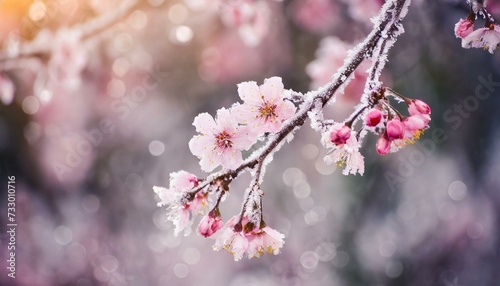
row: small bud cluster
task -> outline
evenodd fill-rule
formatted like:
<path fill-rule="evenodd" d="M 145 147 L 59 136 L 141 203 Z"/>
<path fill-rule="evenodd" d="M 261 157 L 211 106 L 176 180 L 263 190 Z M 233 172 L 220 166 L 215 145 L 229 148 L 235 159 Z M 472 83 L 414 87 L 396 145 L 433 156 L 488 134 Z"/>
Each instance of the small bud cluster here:
<path fill-rule="evenodd" d="M 364 160 L 359 151 L 361 140 L 365 130 L 374 133 L 379 136 L 376 146 L 376 150 L 381 155 L 385 155 L 397 151 L 403 147 L 419 139 L 429 124 L 431 111 L 429 106 L 424 102 L 420 100 L 406 98 L 399 94 L 388 88 L 382 88 L 371 95 L 370 104 L 364 106 L 352 115 L 349 120 L 343 123 L 333 123 L 323 135 L 322 142 L 325 147 L 330 148 L 330 152 L 325 158 L 326 163 L 336 163 L 337 166 L 344 168 L 343 175 L 360 173 L 362 176 L 364 172 Z M 398 101 L 403 101 L 407 104 L 409 115 L 404 116 L 396 109 L 391 104 L 386 96 L 392 96 L 396 97 Z M 354 131 L 353 127 L 356 122 L 361 122 L 359 131 Z"/>

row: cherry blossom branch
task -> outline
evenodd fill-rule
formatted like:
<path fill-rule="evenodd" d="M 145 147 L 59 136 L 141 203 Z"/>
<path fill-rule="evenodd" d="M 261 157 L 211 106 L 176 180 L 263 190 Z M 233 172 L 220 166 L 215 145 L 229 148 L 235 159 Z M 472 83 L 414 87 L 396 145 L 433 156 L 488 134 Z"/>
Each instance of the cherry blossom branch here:
<path fill-rule="evenodd" d="M 406 13 L 411 0 L 393 0 L 387 2 L 383 7 L 375 26 L 371 32 L 363 42 L 355 48 L 350 57 L 333 77 L 332 82 L 316 91 L 306 94 L 306 98 L 299 110 L 278 133 L 269 138 L 267 144 L 257 151 L 257 155 L 252 156 L 245 161 L 237 168 L 233 170 L 224 170 L 209 176 L 197 187 L 190 192 L 194 194 L 217 181 L 231 181 L 246 169 L 253 169 L 257 164 L 261 164 L 268 156 L 274 152 L 293 131 L 304 124 L 310 112 L 318 106 L 324 107 L 328 101 L 332 98 L 337 90 L 346 80 L 363 60 L 371 55 L 382 37 L 395 33 L 400 29 L 399 25 Z M 379 61 L 375 61 L 374 66 L 378 67 L 383 66 Z M 384 50 L 389 49 L 390 45 L 384 45 Z"/>
<path fill-rule="evenodd" d="M 227 221 L 216 237 L 215 250 L 225 248 L 238 260 L 246 253 L 249 258 L 259 256 L 266 251 L 277 254 L 284 243 L 282 234 L 266 226 L 263 219 L 261 185 L 267 164 L 272 161 L 275 153 L 287 142 L 291 141 L 295 132 L 310 118 L 313 129 L 322 132 L 322 144 L 330 149 L 325 159 L 327 164 L 335 162 L 339 166 L 344 166 L 343 175 L 364 173 L 364 159 L 359 151 L 360 141 L 367 130 L 380 136 L 377 151 L 381 154 L 397 151 L 422 133 L 430 121 L 430 108 L 423 102 L 409 99 L 404 101 L 408 104 L 410 116 L 393 119 L 393 108 L 386 99 L 379 77 L 385 65 L 389 51 L 403 31 L 401 23 L 407 12 L 411 0 L 390 0 L 384 4 L 372 30 L 365 40 L 350 52 L 342 67 L 333 75 L 331 82 L 317 90 L 303 94 L 285 89 L 280 77 L 267 78 L 260 87 L 254 82 L 245 82 L 238 84 L 238 94 L 244 103 L 237 103 L 228 109 L 220 108 L 215 118 L 205 112 L 196 116 L 193 123 L 198 133 L 189 142 L 190 151 L 200 159 L 200 166 L 203 171 L 210 172 L 221 165 L 222 170 L 211 174 L 204 179 L 198 179 L 192 174 L 182 171 L 171 174 L 170 188 L 157 187 L 153 188 L 161 200 L 160 204 L 171 205 L 170 209 L 175 215 L 169 217 L 176 227 L 175 234 L 182 230 L 189 233 L 193 214 L 200 212 L 200 207 L 213 189 L 228 191 L 230 182 L 243 172 L 250 171 L 251 181 L 243 196 L 241 212 Z M 372 62 L 361 103 L 343 124 L 324 118 L 323 109 L 327 103 L 333 99 L 341 86 L 347 85 L 354 71 L 367 58 Z M 222 228 L 220 215 L 211 211 L 203 218 L 198 227 L 198 232 L 207 238 Z M 264 140 L 264 144 L 243 161 L 242 151 L 248 150 L 258 139 Z M 356 132 L 351 128 L 360 118 L 364 118 L 364 122 Z M 213 209 L 218 209 L 219 199 Z"/>

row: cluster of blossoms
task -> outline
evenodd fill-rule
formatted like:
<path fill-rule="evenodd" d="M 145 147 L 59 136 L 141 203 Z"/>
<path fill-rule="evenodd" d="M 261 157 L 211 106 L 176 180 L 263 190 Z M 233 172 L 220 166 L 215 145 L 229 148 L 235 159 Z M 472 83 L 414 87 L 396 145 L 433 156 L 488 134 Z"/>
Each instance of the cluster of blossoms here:
<path fill-rule="evenodd" d="M 196 135 L 189 143 L 189 148 L 194 155 L 200 158 L 200 165 L 203 171 L 209 172 L 220 165 L 227 169 L 234 169 L 242 163 L 242 151 L 247 150 L 254 145 L 259 137 L 267 133 L 275 133 L 281 130 L 283 123 L 293 115 L 296 109 L 292 102 L 284 100 L 285 90 L 280 77 L 273 77 L 265 80 L 264 84 L 259 87 L 255 82 L 245 82 L 238 84 L 238 93 L 243 102 L 235 104 L 229 109 L 223 108 L 217 111 L 216 119 L 207 113 L 202 113 L 195 118 L 193 124 L 201 135 Z"/>
<path fill-rule="evenodd" d="M 500 27 L 488 12 L 483 4 L 478 1 L 468 1 L 471 6 L 471 10 L 466 19 L 460 19 L 458 23 L 455 26 L 455 37 L 462 39 L 462 48 L 482 48 L 489 51 L 491 54 L 495 50 L 500 42 Z M 478 17 L 478 15 L 483 17 L 485 21 L 484 27 L 480 28 L 474 30 L 475 22 Z"/>
<path fill-rule="evenodd" d="M 260 256 L 265 251 L 276 254 L 282 246 L 284 235 L 267 226 L 261 218 L 259 198 L 262 194 L 257 181 L 249 192 L 244 205 L 250 204 L 250 199 L 254 199 L 251 207 L 243 209 L 242 213 L 226 222 L 224 226 L 219 209 L 219 204 L 229 190 L 228 186 L 232 178 L 226 177 L 216 180 L 210 184 L 200 185 L 200 180 L 192 174 L 183 171 L 171 174 L 170 183 L 170 188 L 153 187 L 160 200 L 157 206 L 167 206 L 169 211 L 167 218 L 173 222 L 176 235 L 182 231 L 188 236 L 191 231 L 191 226 L 197 215 L 204 215 L 198 226 L 198 233 L 205 237 L 212 237 L 216 239 L 214 249 L 218 250 L 223 248 L 234 254 L 235 260 L 240 260 L 245 252 L 249 258 Z M 276 133 L 282 130 L 283 124 L 295 114 L 296 108 L 294 104 L 285 98 L 286 93 L 281 78 L 277 77 L 268 78 L 260 87 L 256 82 L 245 82 L 238 84 L 238 93 L 243 102 L 234 104 L 230 109 L 223 108 L 219 109 L 215 118 L 207 113 L 202 113 L 195 118 L 193 124 L 199 134 L 194 136 L 189 143 L 189 147 L 192 153 L 200 159 L 200 166 L 203 171 L 209 172 L 220 166 L 225 170 L 234 170 L 243 164 L 243 157 L 242 152 L 253 146 L 259 139 Z M 209 194 L 213 194 L 219 198 L 208 213 Z"/>
<path fill-rule="evenodd" d="M 362 138 L 367 130 L 379 136 L 376 145 L 377 152 L 381 155 L 396 152 L 408 144 L 412 144 L 419 139 L 429 124 L 431 111 L 429 106 L 424 102 L 420 100 L 406 98 L 399 94 L 388 88 L 382 88 L 372 93 L 368 104 L 361 107 L 344 123 L 325 123 L 330 126 L 324 129 L 328 130 L 322 134 L 322 142 L 325 147 L 330 149 L 329 153 L 325 158 L 325 162 L 330 164 L 335 162 L 337 166 L 344 168 L 343 173 L 345 175 L 358 173 L 363 176 L 364 170 L 364 159 L 359 150 Z M 390 103 L 388 96 L 395 96 L 397 101 L 403 101 L 407 104 L 409 116 L 404 116 L 395 108 Z M 361 126 L 359 130 L 355 131 L 353 127 L 356 122 L 361 122 Z"/>
<path fill-rule="evenodd" d="M 429 124 L 431 111 L 427 104 L 419 100 L 406 98 L 390 89 L 382 86 L 379 79 L 386 60 L 388 51 L 402 31 L 401 23 L 410 1 L 391 0 L 385 4 L 372 34 L 350 54 L 344 51 L 348 58 L 330 80 L 316 91 L 305 94 L 285 89 L 280 77 L 267 78 L 260 87 L 256 82 L 245 82 L 238 84 L 238 93 L 242 102 L 218 110 L 215 117 L 205 112 L 196 116 L 193 123 L 198 134 L 189 141 L 190 151 L 200 159 L 200 166 L 203 171 L 212 173 L 204 179 L 198 179 L 195 175 L 182 171 L 170 174 L 170 188 L 153 187 L 159 199 L 158 206 L 167 206 L 168 214 L 167 218 L 173 222 L 176 235 L 182 232 L 188 236 L 196 216 L 203 216 L 197 227 L 198 235 L 215 239 L 214 250 L 225 249 L 234 255 L 234 260 L 240 260 L 245 254 L 248 258 L 259 257 L 265 253 L 278 254 L 284 243 L 284 235 L 266 225 L 263 219 L 261 185 L 267 164 L 272 160 L 274 152 L 280 149 L 284 142 L 291 140 L 293 132 L 302 126 L 309 116 L 313 129 L 322 133 L 322 143 L 329 151 L 325 158 L 326 163 L 334 163 L 343 168 L 343 175 L 364 173 L 364 158 L 360 152 L 363 136 L 369 132 L 375 133 L 379 138 L 375 147 L 380 155 L 395 152 L 420 137 Z M 347 119 L 341 123 L 324 118 L 322 111 L 328 101 L 333 98 L 338 89 L 347 85 L 357 67 L 362 67 L 366 60 L 372 63 L 367 74 L 361 73 L 357 78 L 365 83 L 361 98 L 361 103 Z M 242 171 L 248 171 L 252 177 L 250 187 L 245 191 L 241 212 L 224 223 L 219 206 L 229 193 L 229 185 Z M 407 104 L 409 116 L 404 116 L 391 105 L 390 96 Z M 233 19 L 248 19 L 239 9 L 232 11 Z M 245 159 L 244 154 L 259 141 L 263 143 Z M 323 70 L 323 65 L 311 66 L 310 70 Z M 241 0 L 241 4 L 254 2 Z"/>

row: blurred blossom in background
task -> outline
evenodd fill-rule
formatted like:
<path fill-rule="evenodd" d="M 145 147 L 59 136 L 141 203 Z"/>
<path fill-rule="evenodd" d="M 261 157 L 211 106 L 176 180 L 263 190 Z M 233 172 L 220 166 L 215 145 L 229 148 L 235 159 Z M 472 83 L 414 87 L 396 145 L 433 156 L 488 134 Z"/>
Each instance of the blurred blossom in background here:
<path fill-rule="evenodd" d="M 234 262 L 231 254 L 211 251 L 214 240 L 195 235 L 174 237 L 172 224 L 166 220 L 165 208 L 157 208 L 152 185 L 168 185 L 169 173 L 182 169 L 204 177 L 196 158 L 189 152 L 188 143 L 195 133 L 193 118 L 203 111 L 213 115 L 219 107 L 229 107 L 238 100 L 236 84 L 242 81 L 261 81 L 272 76 L 281 76 L 286 88 L 304 92 L 325 84 L 341 64 L 349 49 L 361 41 L 371 29 L 370 18 L 377 14 L 383 0 L 348 1 L 324 0 L 231 0 L 137 1 L 0 0 L 0 121 L 1 219 L 3 228 L 7 223 L 7 176 L 16 176 L 17 264 L 15 280 L 8 277 L 6 267 L 0 267 L 0 285 L 459 285 L 497 285 L 500 280 L 500 128 L 500 55 L 477 49 L 462 49 L 453 32 L 455 23 L 469 13 L 465 0 L 414 0 L 404 23 L 405 32 L 391 51 L 383 81 L 406 96 L 427 101 L 434 112 L 431 127 L 417 143 L 397 153 L 380 157 L 374 147 L 376 138 L 369 138 L 362 151 L 366 161 L 365 176 L 342 176 L 341 171 L 323 161 L 326 152 L 308 123 L 277 153 L 263 184 L 266 222 L 287 236 L 281 254 Z M 352 112 L 361 94 L 368 65 L 361 64 L 350 83 L 325 113 L 339 121 Z M 238 179 L 231 186 L 231 194 L 220 210 L 225 221 L 238 212 L 247 181 Z M 1 266 L 8 257 L 6 229 L 2 228 Z M 493 16 L 500 20 L 500 1 L 487 0 Z"/>

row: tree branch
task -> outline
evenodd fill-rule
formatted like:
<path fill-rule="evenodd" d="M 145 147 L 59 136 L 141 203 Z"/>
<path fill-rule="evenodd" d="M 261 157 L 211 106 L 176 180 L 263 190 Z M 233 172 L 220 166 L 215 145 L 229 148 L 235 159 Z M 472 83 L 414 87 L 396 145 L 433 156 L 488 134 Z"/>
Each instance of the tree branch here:
<path fill-rule="evenodd" d="M 243 171 L 247 169 L 253 169 L 256 165 L 261 164 L 280 147 L 285 141 L 285 139 L 304 124 L 310 112 L 318 106 L 324 107 L 329 100 L 334 96 L 336 91 L 340 87 L 359 65 L 363 60 L 372 56 L 375 49 L 379 44 L 381 38 L 385 38 L 389 35 L 400 36 L 396 32 L 400 27 L 398 26 L 406 14 L 409 5 L 412 0 L 393 0 L 386 2 L 383 6 L 373 29 L 366 39 L 351 52 L 351 56 L 346 59 L 343 65 L 332 78 L 331 82 L 318 90 L 307 93 L 304 97 L 304 101 L 300 106 L 298 111 L 284 126 L 281 131 L 269 138 L 266 144 L 243 162 L 242 165 L 234 170 L 223 170 L 209 176 L 194 189 L 189 194 L 195 194 L 209 185 L 221 180 L 231 181 Z M 392 45 L 384 46 L 384 50 L 388 50 Z"/>

